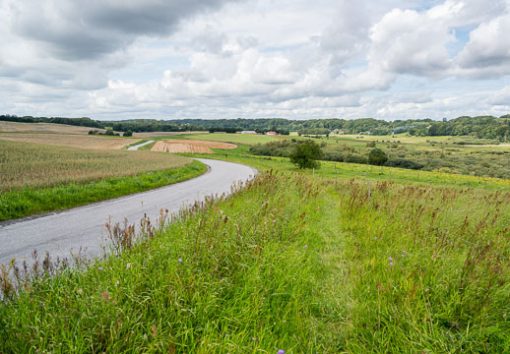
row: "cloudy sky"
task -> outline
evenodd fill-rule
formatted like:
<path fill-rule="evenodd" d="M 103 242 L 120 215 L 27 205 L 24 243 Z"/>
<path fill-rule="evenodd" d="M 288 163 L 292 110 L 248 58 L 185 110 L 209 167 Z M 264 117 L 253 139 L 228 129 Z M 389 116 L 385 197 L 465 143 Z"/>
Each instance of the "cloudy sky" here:
<path fill-rule="evenodd" d="M 356 118 L 369 116 L 384 119 L 435 118 L 483 114 L 501 115 L 510 113 L 510 0 L 167 0 L 0 0 L 0 113 L 43 116 L 88 116 L 99 119 L 148 118 L 195 118 L 280 117 L 298 119 L 328 117 Z"/>

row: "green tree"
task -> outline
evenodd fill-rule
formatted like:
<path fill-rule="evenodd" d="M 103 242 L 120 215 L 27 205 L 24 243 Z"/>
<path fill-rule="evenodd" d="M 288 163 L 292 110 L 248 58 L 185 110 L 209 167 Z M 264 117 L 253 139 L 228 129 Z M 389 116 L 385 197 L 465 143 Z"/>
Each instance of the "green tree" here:
<path fill-rule="evenodd" d="M 122 134 L 124 135 L 122 136 L 127 137 L 131 137 L 133 136 L 133 132 L 130 130 L 128 130 Z"/>
<path fill-rule="evenodd" d="M 385 164 L 388 160 L 388 157 L 384 151 L 378 148 L 373 148 L 370 152 L 368 156 L 368 163 L 372 165 L 376 165 L 381 166 Z"/>
<path fill-rule="evenodd" d="M 297 166 L 301 169 L 310 168 L 318 168 L 321 166 L 317 160 L 321 159 L 323 155 L 321 148 L 318 144 L 311 140 L 306 140 L 308 141 L 301 142 L 296 145 L 291 153 L 290 158 L 291 162 Z"/>

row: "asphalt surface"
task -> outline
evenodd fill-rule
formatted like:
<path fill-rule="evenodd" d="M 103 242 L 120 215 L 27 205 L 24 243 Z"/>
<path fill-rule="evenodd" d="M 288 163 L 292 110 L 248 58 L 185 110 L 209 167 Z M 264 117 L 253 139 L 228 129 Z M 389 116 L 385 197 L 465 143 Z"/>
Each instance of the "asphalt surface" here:
<path fill-rule="evenodd" d="M 92 257 L 101 255 L 107 242 L 106 222 L 110 219 L 114 222 L 122 222 L 126 217 L 129 222 L 138 224 L 146 213 L 153 222 L 159 217 L 161 209 L 168 209 L 170 213 L 178 212 L 182 207 L 191 205 L 196 201 L 202 201 L 208 196 L 219 195 L 230 192 L 233 184 L 241 181 L 245 181 L 253 177 L 257 172 L 253 169 L 244 165 L 214 160 L 198 159 L 209 166 L 209 171 L 197 178 L 151 191 L 93 204 L 39 217 L 0 224 L 0 264 L 7 264 L 13 258 L 20 262 L 24 260 L 31 261 L 31 254 L 35 250 L 42 256 L 47 250 L 53 259 L 57 257 L 67 257 L 81 249 L 88 257 Z"/>
<path fill-rule="evenodd" d="M 140 148 L 144 146 L 148 145 L 155 142 L 154 140 L 150 140 L 139 144 L 128 147 L 127 151 L 136 151 Z"/>

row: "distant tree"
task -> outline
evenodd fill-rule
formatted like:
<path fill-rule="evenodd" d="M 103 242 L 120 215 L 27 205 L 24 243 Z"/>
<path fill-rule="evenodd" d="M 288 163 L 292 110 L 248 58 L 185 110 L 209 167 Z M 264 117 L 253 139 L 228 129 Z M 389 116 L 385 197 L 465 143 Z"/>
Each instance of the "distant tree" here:
<path fill-rule="evenodd" d="M 368 163 L 372 165 L 382 166 L 383 165 L 388 161 L 388 157 L 384 151 L 378 148 L 373 148 L 370 152 L 368 156 Z"/>
<path fill-rule="evenodd" d="M 128 130 L 124 132 L 123 135 L 125 137 L 131 137 L 133 136 L 133 132 L 130 130 Z"/>
<path fill-rule="evenodd" d="M 323 155 L 323 152 L 318 144 L 311 140 L 307 140 L 296 145 L 290 155 L 290 161 L 301 169 L 310 168 L 318 168 L 321 166 L 317 160 L 321 159 Z"/>

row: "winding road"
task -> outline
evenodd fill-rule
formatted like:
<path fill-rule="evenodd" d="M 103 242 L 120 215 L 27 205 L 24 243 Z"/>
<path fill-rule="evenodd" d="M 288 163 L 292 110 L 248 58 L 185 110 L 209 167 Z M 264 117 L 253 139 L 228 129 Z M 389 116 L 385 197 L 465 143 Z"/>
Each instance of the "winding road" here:
<path fill-rule="evenodd" d="M 105 224 L 110 218 L 114 222 L 122 222 L 126 217 L 130 223 L 138 223 L 146 213 L 154 223 L 159 216 L 161 209 L 168 209 L 170 213 L 176 212 L 183 207 L 191 205 L 196 201 L 203 201 L 207 196 L 218 195 L 230 192 L 233 184 L 253 178 L 256 173 L 255 169 L 239 164 L 215 160 L 197 159 L 210 167 L 208 172 L 196 178 L 183 182 L 154 190 L 72 209 L 31 219 L 25 219 L 8 223 L 0 224 L 0 264 L 7 264 L 13 257 L 19 262 L 25 260 L 31 261 L 31 253 L 35 250 L 42 256 L 47 250 L 53 258 L 60 257 L 69 257 L 71 251 L 77 252 L 81 248 L 88 257 L 92 257 L 100 255 L 107 240 Z"/>

